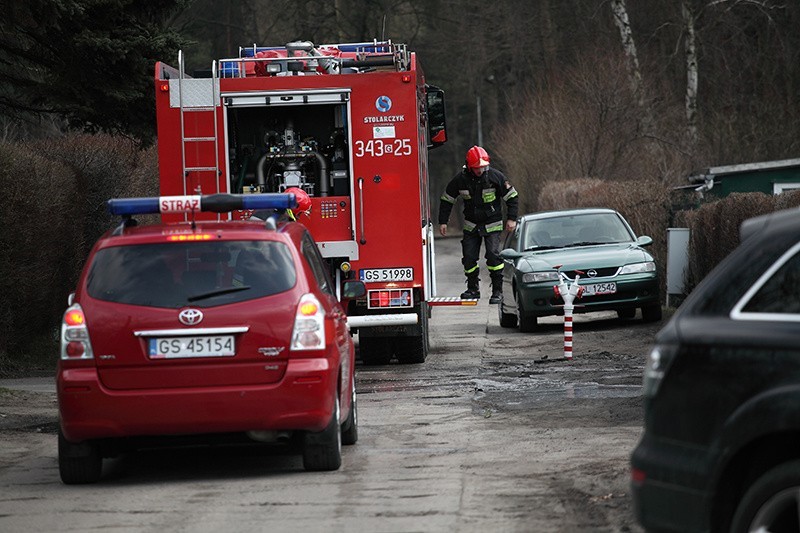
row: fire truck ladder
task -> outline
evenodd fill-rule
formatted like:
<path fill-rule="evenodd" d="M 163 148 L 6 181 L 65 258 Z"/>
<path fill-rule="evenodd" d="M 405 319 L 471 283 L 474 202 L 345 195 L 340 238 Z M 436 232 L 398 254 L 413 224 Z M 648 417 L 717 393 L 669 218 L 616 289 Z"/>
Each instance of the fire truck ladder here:
<path fill-rule="evenodd" d="M 219 167 L 219 142 L 216 106 L 218 99 L 217 89 L 218 85 L 217 62 L 212 61 L 211 94 L 210 106 L 205 99 L 191 98 L 189 103 L 184 101 L 184 86 L 188 86 L 189 82 L 202 81 L 191 79 L 184 81 L 184 63 L 182 51 L 178 51 L 179 77 L 179 102 L 181 137 L 181 146 L 183 181 L 183 195 L 198 192 L 187 190 L 188 177 L 191 172 L 200 173 L 213 172 L 216 185 L 216 193 L 220 193 L 219 178 L 221 174 Z M 201 113 L 210 114 L 213 124 L 213 136 L 199 136 L 187 137 L 185 131 L 186 113 Z M 187 166 L 186 159 L 186 152 L 187 144 L 194 147 L 197 143 L 213 143 L 214 151 L 214 160 L 215 166 Z"/>

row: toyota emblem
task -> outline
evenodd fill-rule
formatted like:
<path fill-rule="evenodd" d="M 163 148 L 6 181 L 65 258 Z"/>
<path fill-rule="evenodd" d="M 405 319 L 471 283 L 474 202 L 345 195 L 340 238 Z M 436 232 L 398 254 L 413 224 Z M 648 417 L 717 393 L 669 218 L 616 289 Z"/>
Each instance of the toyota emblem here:
<path fill-rule="evenodd" d="M 199 324 L 203 319 L 203 313 L 197 309 L 190 308 L 182 310 L 179 314 L 179 321 L 183 324 L 187 326 L 191 326 Z"/>
<path fill-rule="evenodd" d="M 587 275 L 592 278 L 596 277 L 597 275 L 597 271 L 593 269 L 591 269 L 587 271 Z"/>

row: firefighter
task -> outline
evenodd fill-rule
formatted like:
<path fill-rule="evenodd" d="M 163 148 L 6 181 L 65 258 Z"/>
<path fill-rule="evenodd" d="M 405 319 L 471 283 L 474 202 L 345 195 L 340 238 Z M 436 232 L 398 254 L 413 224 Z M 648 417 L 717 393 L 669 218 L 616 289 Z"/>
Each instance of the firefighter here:
<path fill-rule="evenodd" d="M 505 229 L 510 232 L 516 227 L 516 219 L 518 207 L 518 194 L 506 177 L 500 171 L 489 167 L 490 158 L 485 149 L 479 146 L 474 146 L 467 151 L 465 166 L 448 184 L 440 200 L 439 214 L 440 234 L 446 236 L 449 217 L 456 200 L 459 195 L 463 200 L 464 223 L 462 245 L 462 262 L 466 276 L 467 290 L 460 295 L 462 299 L 480 299 L 478 260 L 482 238 L 485 244 L 485 258 L 491 281 L 492 291 L 489 304 L 499 304 L 502 293 L 503 261 L 499 256 L 500 238 L 504 226 L 503 221 L 502 202 L 505 201 L 507 212 Z"/>
<path fill-rule="evenodd" d="M 294 194 L 297 202 L 297 207 L 286 211 L 287 216 L 293 221 L 297 221 L 300 214 L 304 214 L 309 217 L 312 205 L 311 200 L 305 191 L 297 187 L 290 187 L 283 192 Z"/>

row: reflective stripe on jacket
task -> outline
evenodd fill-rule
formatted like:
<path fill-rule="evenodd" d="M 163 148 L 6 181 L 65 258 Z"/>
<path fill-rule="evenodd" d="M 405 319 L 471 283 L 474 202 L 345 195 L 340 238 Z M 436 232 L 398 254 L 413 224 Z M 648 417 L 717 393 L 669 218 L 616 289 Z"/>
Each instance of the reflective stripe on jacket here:
<path fill-rule="evenodd" d="M 450 181 L 440 199 L 439 214 L 439 224 L 447 224 L 455 201 L 459 197 L 463 199 L 464 219 L 464 230 L 469 232 L 474 231 L 480 226 L 484 226 L 486 232 L 503 231 L 503 222 L 502 203 L 505 202 L 507 210 L 506 219 L 516 220 L 518 207 L 518 194 L 508 180 L 501 172 L 490 167 L 484 174 L 478 177 L 465 168 Z"/>

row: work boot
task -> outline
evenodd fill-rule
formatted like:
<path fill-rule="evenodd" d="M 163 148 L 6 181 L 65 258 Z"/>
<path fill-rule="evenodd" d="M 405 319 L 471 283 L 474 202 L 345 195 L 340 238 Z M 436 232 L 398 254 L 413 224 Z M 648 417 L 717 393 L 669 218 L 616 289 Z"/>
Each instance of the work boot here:
<path fill-rule="evenodd" d="M 499 304 L 501 299 L 502 293 L 502 272 L 492 272 L 490 276 L 491 276 L 492 295 L 489 300 L 489 304 Z"/>
<path fill-rule="evenodd" d="M 495 288 L 493 287 L 492 291 L 492 295 L 491 295 L 489 300 L 489 304 L 499 304 L 501 300 L 502 294 L 502 289 L 500 288 Z"/>
<path fill-rule="evenodd" d="M 476 273 L 468 275 L 466 280 L 467 286 L 467 290 L 461 294 L 461 299 L 480 299 L 479 280 L 478 276 L 476 271 Z"/>

